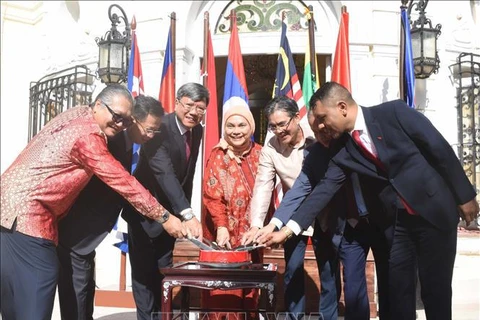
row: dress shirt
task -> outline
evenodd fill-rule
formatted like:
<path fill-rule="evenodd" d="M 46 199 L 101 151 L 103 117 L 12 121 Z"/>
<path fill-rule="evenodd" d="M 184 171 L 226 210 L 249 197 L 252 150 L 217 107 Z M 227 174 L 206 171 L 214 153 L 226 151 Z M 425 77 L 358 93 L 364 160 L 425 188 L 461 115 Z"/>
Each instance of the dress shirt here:
<path fill-rule="evenodd" d="M 374 144 L 373 145 L 372 140 L 367 128 L 364 117 L 363 112 L 361 107 L 358 107 L 358 110 L 354 128 L 353 130 L 349 132 L 349 135 L 352 136 L 353 131 L 359 131 L 360 135 L 360 139 L 367 150 L 372 154 L 376 156 L 378 156 L 378 154 Z"/>
<path fill-rule="evenodd" d="M 304 149 L 316 140 L 308 123 L 300 122 L 300 127 L 303 133 L 303 140 L 293 147 L 289 145 L 282 144 L 276 135 L 269 139 L 262 149 L 251 204 L 251 225 L 260 228 L 264 227 L 264 221 L 268 211 L 274 187 L 274 180 L 276 175 L 280 178 L 283 193 L 286 193 L 293 185 L 301 170 L 304 157 Z M 273 218 L 271 222 L 281 227 L 283 225 L 279 219 Z"/>
<path fill-rule="evenodd" d="M 67 110 L 50 121 L 30 142 L 7 170 L 1 175 L 1 226 L 11 229 L 16 219 L 16 230 L 24 234 L 57 242 L 57 220 L 68 211 L 81 191 L 94 174 L 129 201 L 137 210 L 153 219 L 160 217 L 165 210 L 139 182 L 129 174 L 107 149 L 107 139 L 94 119 L 92 109 L 88 106 L 79 106 Z"/>
<path fill-rule="evenodd" d="M 184 138 L 186 142 L 186 138 L 185 133 L 188 131 L 192 132 L 191 131 L 191 129 L 187 129 L 179 120 L 177 116 L 176 115 L 175 120 L 176 124 L 181 134 Z M 190 207 L 183 210 L 179 213 L 182 217 L 183 216 L 189 213 L 192 213 L 193 215 L 193 209 Z"/>

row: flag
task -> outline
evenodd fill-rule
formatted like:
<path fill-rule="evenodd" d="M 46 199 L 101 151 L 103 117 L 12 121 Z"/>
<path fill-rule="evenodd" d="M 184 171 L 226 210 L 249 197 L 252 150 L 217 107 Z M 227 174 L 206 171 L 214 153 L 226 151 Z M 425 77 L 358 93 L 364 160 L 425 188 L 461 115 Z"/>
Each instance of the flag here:
<path fill-rule="evenodd" d="M 306 109 L 302 91 L 295 65 L 286 34 L 286 24 L 282 21 L 282 28 L 280 46 L 276 74 L 276 76 L 273 93 L 273 97 L 280 96 L 286 96 L 295 100 L 298 105 L 301 119 L 306 115 Z"/>
<path fill-rule="evenodd" d="M 127 80 L 127 85 L 129 90 L 132 94 L 133 98 L 137 96 L 144 93 L 143 77 L 141 63 L 140 54 L 137 42 L 136 33 L 133 29 L 132 34 L 132 39 L 131 46 L 132 48 L 129 63 L 128 75 Z"/>
<path fill-rule="evenodd" d="M 410 29 L 410 25 L 408 15 L 406 9 L 402 7 L 401 10 L 402 37 L 403 43 L 403 52 L 401 52 L 401 61 L 400 65 L 402 68 L 400 77 L 402 82 L 403 88 L 403 95 L 401 98 L 412 108 L 414 108 L 414 100 L 415 78 L 413 62 L 412 46 Z"/>
<path fill-rule="evenodd" d="M 143 76 L 142 71 L 140 53 L 138 47 L 137 39 L 135 30 L 132 30 L 132 41 L 131 46 L 132 48 L 129 63 L 128 73 L 127 80 L 127 87 L 134 98 L 140 94 L 144 94 Z M 117 221 L 112 230 L 113 232 L 113 236 L 117 239 L 121 241 L 113 245 L 119 248 L 123 253 L 128 253 L 128 227 L 126 222 L 120 216 Z"/>
<path fill-rule="evenodd" d="M 276 73 L 276 77 L 273 92 L 273 97 L 280 96 L 286 96 L 296 101 L 299 109 L 300 119 L 306 118 L 306 108 L 301 87 L 288 40 L 286 36 L 287 25 L 282 21 L 282 26 L 280 46 Z M 280 179 L 277 175 L 275 181 L 275 187 L 273 195 L 274 207 L 277 209 L 283 197 L 283 192 Z M 273 133 L 268 132 L 264 143 L 268 143 Z"/>
<path fill-rule="evenodd" d="M 212 43 L 211 34 L 209 30 L 208 34 L 207 47 L 207 57 L 203 57 L 207 62 L 207 71 L 203 66 L 203 73 L 207 78 L 206 86 L 210 93 L 210 98 L 205 117 L 205 128 L 204 159 L 203 163 L 205 167 L 211 151 L 218 142 L 219 138 L 218 118 L 217 103 L 217 96 L 216 77 L 215 60 Z"/>
<path fill-rule="evenodd" d="M 315 56 L 313 58 L 315 65 L 315 69 L 316 73 L 314 76 L 312 73 L 312 68 L 311 64 L 312 64 L 311 52 L 312 52 L 311 48 L 312 44 L 310 42 L 310 32 L 307 38 L 307 45 L 305 53 L 304 73 L 303 80 L 302 88 L 304 103 L 308 106 L 310 99 L 316 90 L 320 87 L 319 82 L 318 71 L 318 67 L 317 60 Z M 309 10 L 308 10 L 306 14 L 309 21 L 309 26 L 312 25 L 310 21 L 312 18 Z M 312 26 L 313 29 L 313 23 Z"/>
<path fill-rule="evenodd" d="M 231 35 L 229 45 L 229 50 L 226 70 L 224 90 L 222 115 L 224 115 L 231 106 L 238 105 L 243 105 L 247 108 L 249 108 L 248 103 L 248 92 L 246 82 L 243 60 L 238 35 L 236 14 L 234 12 L 231 16 Z M 223 127 L 222 132 L 223 134 Z"/>
<path fill-rule="evenodd" d="M 170 113 L 174 111 L 175 99 L 175 77 L 173 67 L 173 59 L 172 36 L 171 27 L 170 27 L 168 35 L 167 43 L 164 57 L 164 61 L 162 73 L 161 83 L 159 95 L 159 99 L 163 106 L 166 113 Z"/>
<path fill-rule="evenodd" d="M 349 14 L 342 7 L 342 13 L 337 40 L 332 72 L 331 80 L 341 84 L 351 92 L 350 70 L 349 47 Z"/>

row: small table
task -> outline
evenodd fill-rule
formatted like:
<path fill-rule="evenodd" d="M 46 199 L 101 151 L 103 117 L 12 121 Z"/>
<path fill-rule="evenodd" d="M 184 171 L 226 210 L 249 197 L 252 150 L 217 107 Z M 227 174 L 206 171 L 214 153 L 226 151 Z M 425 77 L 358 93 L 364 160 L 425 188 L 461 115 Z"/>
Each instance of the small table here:
<path fill-rule="evenodd" d="M 277 269 L 277 264 L 249 264 L 233 268 L 225 268 L 206 266 L 197 262 L 183 262 L 174 265 L 170 268 L 161 268 L 160 271 L 165 276 L 162 282 L 162 320 L 168 320 L 172 319 L 172 289 L 179 286 L 182 287 L 182 311 L 189 312 L 188 300 L 184 299 L 186 294 L 188 297 L 188 288 L 193 287 L 210 290 L 217 289 L 241 289 L 257 288 L 263 290 L 266 294 L 266 301 L 265 312 L 275 312 L 275 292 Z"/>

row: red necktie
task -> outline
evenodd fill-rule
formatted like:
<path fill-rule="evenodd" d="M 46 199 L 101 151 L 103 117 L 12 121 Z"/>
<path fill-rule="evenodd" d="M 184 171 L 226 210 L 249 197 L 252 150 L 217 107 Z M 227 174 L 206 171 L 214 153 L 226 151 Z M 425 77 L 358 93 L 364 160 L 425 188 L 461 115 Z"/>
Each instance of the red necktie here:
<path fill-rule="evenodd" d="M 352 133 L 352 137 L 353 139 L 360 148 L 363 154 L 370 160 L 378 167 L 382 170 L 385 171 L 385 167 L 384 167 L 383 163 L 381 163 L 377 156 L 370 152 L 363 143 L 360 138 L 360 131 L 355 129 Z"/>
<path fill-rule="evenodd" d="M 363 154 L 369 159 L 379 168 L 385 172 L 385 167 L 382 162 L 378 159 L 378 157 L 367 149 L 360 138 L 360 131 L 355 129 L 352 133 L 352 137 L 353 139 L 360 148 L 361 149 Z M 399 195 L 398 196 L 407 212 L 412 215 L 417 215 L 414 211 L 403 198 Z"/>
<path fill-rule="evenodd" d="M 188 163 L 189 159 L 191 152 L 191 131 L 186 131 L 185 134 L 185 141 L 186 159 Z"/>

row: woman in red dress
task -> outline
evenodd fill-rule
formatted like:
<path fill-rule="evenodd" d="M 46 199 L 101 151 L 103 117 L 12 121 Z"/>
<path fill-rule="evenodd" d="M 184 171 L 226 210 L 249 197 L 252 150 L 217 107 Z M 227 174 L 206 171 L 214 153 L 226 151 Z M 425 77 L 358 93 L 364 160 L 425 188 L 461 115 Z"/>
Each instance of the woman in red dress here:
<path fill-rule="evenodd" d="M 241 245 L 242 235 L 250 229 L 250 216 L 249 207 L 259 161 L 261 146 L 252 140 L 255 128 L 253 116 L 247 106 L 231 106 L 224 115 L 223 124 L 223 137 L 213 149 L 208 160 L 203 181 L 203 187 L 204 191 L 203 200 L 206 209 L 206 213 L 203 218 L 203 237 L 215 242 L 221 247 L 232 248 Z M 227 309 L 257 309 L 258 290 L 250 289 L 238 289 L 236 290 L 221 290 L 203 291 L 202 296 L 202 307 L 207 308 L 216 308 L 221 307 Z M 258 263 L 262 262 L 261 251 L 256 249 L 252 254 L 252 262 Z"/>

